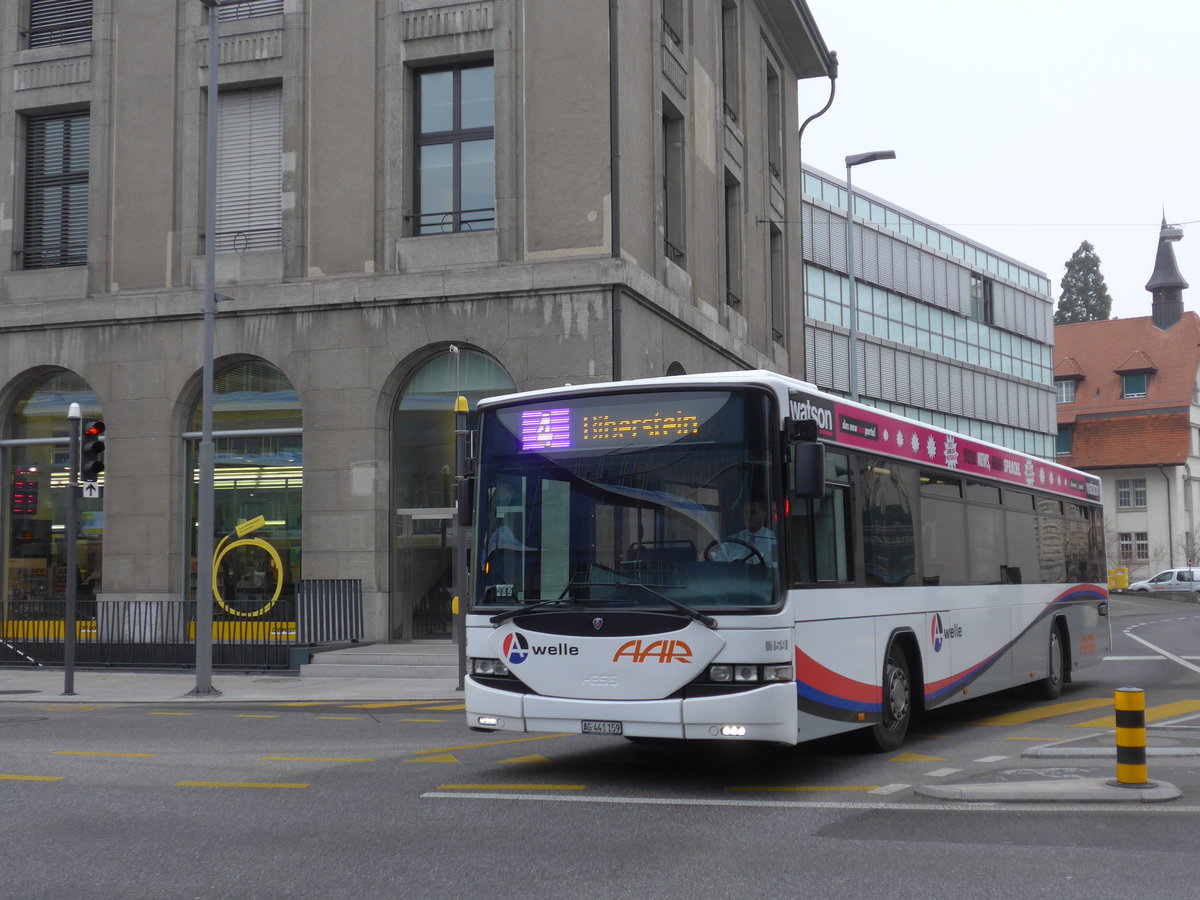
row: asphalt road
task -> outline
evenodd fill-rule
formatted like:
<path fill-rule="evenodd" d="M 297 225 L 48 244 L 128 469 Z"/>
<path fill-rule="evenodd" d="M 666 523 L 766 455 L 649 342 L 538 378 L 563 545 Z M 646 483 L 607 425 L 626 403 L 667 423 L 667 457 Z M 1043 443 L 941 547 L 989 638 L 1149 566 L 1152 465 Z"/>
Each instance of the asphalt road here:
<path fill-rule="evenodd" d="M 246 897 L 697 897 L 817 895 L 821 897 L 1200 896 L 1200 756 L 1200 607 L 1143 596 L 1112 599 L 1114 646 L 1110 659 L 1081 675 L 1055 703 L 1038 703 L 1016 693 L 964 703 L 921 720 L 900 753 L 868 754 L 841 739 L 792 748 L 749 745 L 642 745 L 605 737 L 481 734 L 465 729 L 459 699 L 394 702 L 127 704 L 0 703 L 0 889 L 6 897 L 161 898 L 239 895 Z M 918 792 L 925 785 L 1111 776 L 1111 691 L 1127 684 L 1145 689 L 1151 730 L 1150 776 L 1177 784 L 1183 796 L 1165 803 L 974 804 L 939 801 Z M 1048 749 L 1086 755 L 1029 756 Z"/>

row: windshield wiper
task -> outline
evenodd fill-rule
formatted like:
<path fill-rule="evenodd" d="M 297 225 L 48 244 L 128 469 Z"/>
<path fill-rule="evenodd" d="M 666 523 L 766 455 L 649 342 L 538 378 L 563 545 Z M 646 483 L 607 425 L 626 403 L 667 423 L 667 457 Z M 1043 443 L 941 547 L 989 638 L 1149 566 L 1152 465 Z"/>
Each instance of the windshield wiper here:
<path fill-rule="evenodd" d="M 493 625 L 498 625 L 507 620 L 516 616 L 529 612 L 554 604 L 562 603 L 565 596 L 561 595 L 559 597 L 550 599 L 542 600 L 526 606 L 521 606 L 510 609 L 491 617 L 489 620 Z M 572 597 L 567 601 L 574 606 L 575 602 Z"/>
<path fill-rule="evenodd" d="M 614 586 L 621 587 L 637 587 L 645 590 L 696 621 L 714 630 L 718 627 L 715 619 L 688 606 L 664 594 L 650 586 L 639 582 L 619 582 Z"/>

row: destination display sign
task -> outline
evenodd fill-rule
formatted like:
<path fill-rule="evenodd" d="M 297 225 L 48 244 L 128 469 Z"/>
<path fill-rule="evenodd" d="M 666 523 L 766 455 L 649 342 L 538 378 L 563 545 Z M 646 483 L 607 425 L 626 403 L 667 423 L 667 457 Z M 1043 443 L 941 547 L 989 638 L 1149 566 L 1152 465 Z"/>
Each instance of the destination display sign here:
<path fill-rule="evenodd" d="M 518 438 L 518 449 L 527 452 L 543 452 L 660 447 L 682 442 L 712 440 L 723 426 L 719 423 L 730 417 L 719 415 L 730 402 L 731 394 L 706 392 L 672 392 L 576 398 L 542 405 L 518 407 L 500 411 L 500 419 Z"/>

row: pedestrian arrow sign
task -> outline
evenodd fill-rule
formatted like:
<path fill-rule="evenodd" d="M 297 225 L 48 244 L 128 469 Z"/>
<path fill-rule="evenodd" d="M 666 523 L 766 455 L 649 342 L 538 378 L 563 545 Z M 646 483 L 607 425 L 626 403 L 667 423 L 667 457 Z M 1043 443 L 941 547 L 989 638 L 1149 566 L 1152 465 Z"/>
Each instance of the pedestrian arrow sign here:
<path fill-rule="evenodd" d="M 81 482 L 81 494 L 84 499 L 96 499 L 100 497 L 100 488 L 98 483 L 94 481 Z"/>

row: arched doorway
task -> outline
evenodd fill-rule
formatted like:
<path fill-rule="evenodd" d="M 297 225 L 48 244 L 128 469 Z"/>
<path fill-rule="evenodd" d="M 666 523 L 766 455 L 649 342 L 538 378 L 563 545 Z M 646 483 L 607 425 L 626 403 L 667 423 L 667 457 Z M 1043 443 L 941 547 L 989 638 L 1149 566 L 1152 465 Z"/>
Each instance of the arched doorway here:
<path fill-rule="evenodd" d="M 233 364 L 215 373 L 213 394 L 214 484 L 213 542 L 217 544 L 238 527 L 261 516 L 264 521 L 252 534 L 271 548 L 247 540 L 221 556 L 217 578 L 219 598 L 214 621 L 295 622 L 295 583 L 301 572 L 301 508 L 303 475 L 302 421 L 299 398 L 289 379 L 275 367 L 263 361 L 253 360 Z M 191 430 L 184 434 L 188 450 L 189 578 L 184 595 L 194 599 L 197 581 L 195 513 L 199 478 L 198 457 L 202 410 L 197 398 L 189 418 Z"/>
<path fill-rule="evenodd" d="M 78 502 L 77 573 L 67 572 L 66 541 L 67 486 L 69 478 L 69 434 L 68 407 L 77 402 L 84 418 L 101 418 L 98 398 L 83 379 L 71 372 L 60 371 L 42 377 L 18 393 L 8 419 L 5 437 L 0 442 L 0 467 L 6 476 L 3 513 L 3 578 L 0 582 L 0 622 L 40 620 L 63 621 L 67 578 L 76 577 L 79 622 L 95 619 L 95 597 L 102 585 L 103 499 L 82 497 Z"/>
<path fill-rule="evenodd" d="M 439 639 L 452 637 L 452 550 L 454 542 L 454 499 L 455 399 L 460 394 L 466 397 L 472 414 L 479 399 L 516 390 L 513 381 L 498 363 L 483 354 L 468 350 L 442 352 L 414 370 L 398 399 L 392 422 L 392 496 L 393 502 L 392 571 L 389 633 L 392 640 Z"/>

